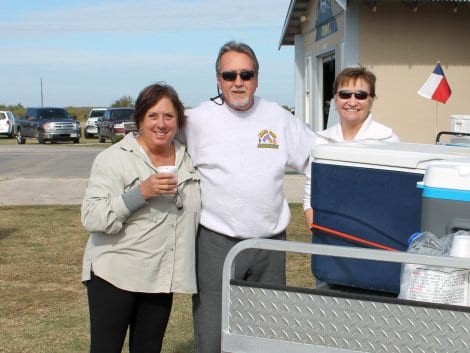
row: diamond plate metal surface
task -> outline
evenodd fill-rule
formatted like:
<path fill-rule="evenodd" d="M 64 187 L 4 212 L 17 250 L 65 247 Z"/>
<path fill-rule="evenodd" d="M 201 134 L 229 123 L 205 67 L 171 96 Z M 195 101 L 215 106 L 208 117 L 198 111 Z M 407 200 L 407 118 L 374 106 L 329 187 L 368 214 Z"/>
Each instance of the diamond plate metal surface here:
<path fill-rule="evenodd" d="M 229 333 L 259 338 L 264 338 L 319 346 L 336 348 L 359 352 L 384 353 L 470 353 L 470 316 L 468 312 L 407 305 L 400 304 L 398 299 L 395 303 L 384 303 L 377 301 L 350 299 L 341 297 L 231 285 L 229 291 Z"/>

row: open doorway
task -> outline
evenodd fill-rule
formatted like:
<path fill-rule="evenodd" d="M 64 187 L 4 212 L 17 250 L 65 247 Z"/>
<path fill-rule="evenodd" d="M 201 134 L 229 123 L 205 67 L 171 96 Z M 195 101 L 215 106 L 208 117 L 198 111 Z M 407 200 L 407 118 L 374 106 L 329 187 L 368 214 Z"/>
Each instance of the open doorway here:
<path fill-rule="evenodd" d="M 331 54 L 322 58 L 322 84 L 323 108 L 323 129 L 326 129 L 328 126 L 329 114 L 331 110 L 330 108 L 335 108 L 330 106 L 330 105 L 334 96 L 333 89 L 333 85 L 335 77 L 335 55 Z"/>

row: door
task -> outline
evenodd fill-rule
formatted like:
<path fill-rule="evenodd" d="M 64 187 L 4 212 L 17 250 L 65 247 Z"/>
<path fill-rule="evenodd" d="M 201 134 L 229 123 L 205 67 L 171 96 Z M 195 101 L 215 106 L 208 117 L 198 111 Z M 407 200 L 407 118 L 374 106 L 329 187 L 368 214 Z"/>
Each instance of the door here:
<path fill-rule="evenodd" d="M 333 124 L 328 124 L 330 118 L 335 121 L 335 117 L 331 116 L 335 111 L 334 106 L 334 101 L 332 100 L 334 96 L 333 87 L 335 76 L 335 55 L 333 54 L 322 58 L 322 84 L 323 100 L 322 104 L 323 112 L 323 129 L 325 129 Z"/>
<path fill-rule="evenodd" d="M 36 131 L 37 121 L 37 109 L 32 108 L 34 109 L 28 109 L 26 113 L 25 118 L 21 125 L 23 136 L 31 137 L 35 136 L 34 132 Z"/>

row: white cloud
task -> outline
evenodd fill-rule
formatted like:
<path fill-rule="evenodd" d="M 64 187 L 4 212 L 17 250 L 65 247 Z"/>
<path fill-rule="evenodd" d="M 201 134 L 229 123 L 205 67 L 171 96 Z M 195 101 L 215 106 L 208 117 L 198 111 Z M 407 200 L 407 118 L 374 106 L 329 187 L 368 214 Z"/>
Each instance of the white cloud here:
<path fill-rule="evenodd" d="M 50 47 L 34 47 L 34 54 L 27 48 L 23 47 L 15 50 L 14 55 L 8 55 L 0 56 L 0 65 L 4 66 L 3 69 L 6 70 L 6 66 L 20 66 L 24 65 L 47 66 L 58 68 L 65 67 L 79 67 L 86 68 L 92 66 L 100 66 L 125 67 L 131 65 L 137 65 L 146 67 L 150 67 L 154 65 L 187 65 L 188 60 L 188 56 L 183 54 L 168 54 L 164 52 L 159 53 L 151 52 L 138 51 L 133 52 L 129 51 L 120 52 L 104 51 L 99 52 L 79 49 L 71 50 L 64 50 L 60 48 Z M 193 56 L 191 60 L 198 58 Z"/>
<path fill-rule="evenodd" d="M 37 104 L 39 79 L 43 77 L 49 105 L 99 105 L 108 104 L 123 95 L 135 96 L 141 88 L 154 81 L 164 80 L 176 87 L 186 103 L 192 105 L 215 94 L 214 62 L 220 45 L 231 39 L 246 41 L 255 49 L 261 64 L 261 81 L 258 93 L 287 105 L 292 99 L 292 76 L 290 51 L 277 52 L 277 44 L 290 0 L 114 0 L 72 0 L 60 2 L 53 0 L 42 0 L 39 4 L 31 1 L 29 5 L 10 3 L 11 10 L 1 8 L 0 28 L 2 49 L 6 55 L 0 56 L 0 76 L 5 84 L 0 89 L 1 103 L 12 104 L 19 102 L 25 105 Z"/>
<path fill-rule="evenodd" d="M 90 4 L 81 5 L 64 2 L 62 6 L 43 10 L 26 11 L 11 20 L 4 16 L 0 23 L 0 31 L 11 36 L 24 36 L 33 34 L 40 35 L 44 32 L 62 34 L 68 32 L 101 32 L 108 33 L 116 32 L 120 33 L 165 31 L 212 30 L 232 28 L 257 28 L 278 27 L 282 25 L 284 16 L 287 11 L 288 0 L 230 0 L 226 1 L 206 0 L 201 1 L 147 0 L 136 1 L 107 2 L 94 5 Z"/>

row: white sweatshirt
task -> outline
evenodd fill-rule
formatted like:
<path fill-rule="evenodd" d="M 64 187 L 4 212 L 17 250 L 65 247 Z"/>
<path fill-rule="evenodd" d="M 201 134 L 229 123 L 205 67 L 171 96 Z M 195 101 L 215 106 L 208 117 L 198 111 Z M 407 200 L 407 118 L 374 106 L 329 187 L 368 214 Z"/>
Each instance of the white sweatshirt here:
<path fill-rule="evenodd" d="M 288 167 L 303 173 L 307 166 L 310 151 L 315 141 L 315 134 L 301 121 L 276 103 L 255 97 L 254 105 L 248 111 L 240 112 L 232 109 L 226 104 L 220 105 L 207 101 L 186 112 L 188 119 L 185 131 L 187 146 L 195 167 L 199 170 L 201 181 L 201 192 L 202 206 L 200 224 L 212 230 L 232 237 L 243 238 L 270 237 L 285 230 L 290 220 L 290 211 L 283 191 L 284 169 Z"/>
<path fill-rule="evenodd" d="M 370 140 L 376 140 L 394 142 L 399 142 L 398 136 L 394 133 L 392 129 L 373 120 L 372 114 L 370 112 L 367 118 L 356 135 L 353 141 Z M 318 145 L 337 142 L 344 142 L 344 140 L 340 123 L 337 123 L 329 128 L 320 132 L 316 132 L 317 138 L 314 146 Z M 304 211 L 311 208 L 311 164 L 314 158 L 310 157 L 309 164 L 305 173 L 307 177 L 304 188 L 303 206 Z"/>

